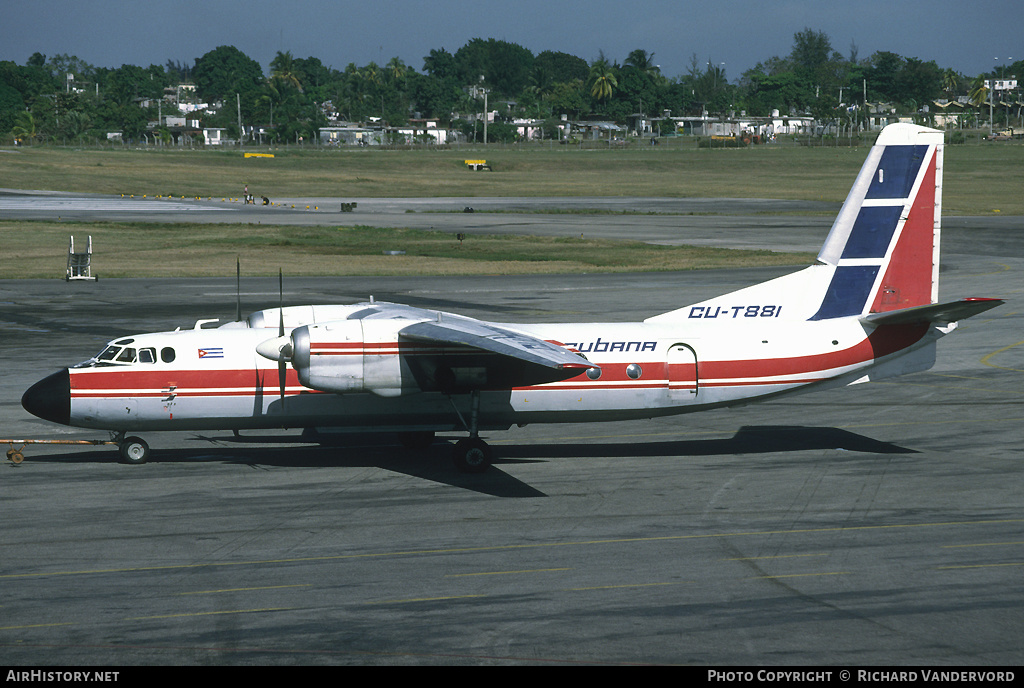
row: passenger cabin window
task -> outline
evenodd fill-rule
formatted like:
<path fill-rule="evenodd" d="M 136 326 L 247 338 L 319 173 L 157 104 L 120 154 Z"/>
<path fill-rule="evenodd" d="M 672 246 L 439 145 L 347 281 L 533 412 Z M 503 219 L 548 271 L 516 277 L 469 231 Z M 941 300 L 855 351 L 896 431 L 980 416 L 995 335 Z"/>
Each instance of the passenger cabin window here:
<path fill-rule="evenodd" d="M 161 350 L 161 360 L 166 363 L 172 363 L 175 359 L 175 350 L 170 347 L 166 347 Z"/>

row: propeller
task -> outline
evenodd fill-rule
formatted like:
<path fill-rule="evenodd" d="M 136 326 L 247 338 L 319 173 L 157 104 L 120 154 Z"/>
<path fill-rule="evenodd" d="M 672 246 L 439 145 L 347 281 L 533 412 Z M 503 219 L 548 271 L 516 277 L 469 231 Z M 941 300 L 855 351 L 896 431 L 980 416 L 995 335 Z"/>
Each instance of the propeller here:
<path fill-rule="evenodd" d="M 283 275 L 279 270 L 279 287 L 280 299 L 278 336 L 260 343 L 256 347 L 257 353 L 265 358 L 278 362 L 278 370 L 280 397 L 283 403 L 286 385 L 287 364 L 292 358 L 294 349 L 290 335 L 285 334 L 283 311 Z"/>
<path fill-rule="evenodd" d="M 287 360 L 291 358 L 292 352 L 292 346 L 289 338 L 288 342 L 281 345 L 279 349 L 278 366 L 280 393 L 282 404 L 285 396 L 286 377 L 287 367 Z M 279 267 L 279 318 L 278 341 L 285 339 L 283 311 L 283 272 Z"/>

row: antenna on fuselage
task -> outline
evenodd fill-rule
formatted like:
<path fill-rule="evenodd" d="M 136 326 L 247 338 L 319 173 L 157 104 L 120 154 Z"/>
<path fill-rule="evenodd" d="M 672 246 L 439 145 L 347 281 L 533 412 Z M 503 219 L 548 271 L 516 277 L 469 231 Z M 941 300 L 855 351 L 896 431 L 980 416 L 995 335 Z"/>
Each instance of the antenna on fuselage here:
<path fill-rule="evenodd" d="M 240 295 L 240 257 L 236 256 L 236 316 L 235 321 L 239 323 L 242 319 L 242 313 Z"/>

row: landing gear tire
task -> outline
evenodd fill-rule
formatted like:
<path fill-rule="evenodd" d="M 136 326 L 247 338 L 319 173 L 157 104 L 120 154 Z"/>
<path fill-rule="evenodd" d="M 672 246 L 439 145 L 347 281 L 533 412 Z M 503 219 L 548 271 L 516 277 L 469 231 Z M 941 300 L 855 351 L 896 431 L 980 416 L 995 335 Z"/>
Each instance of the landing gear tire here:
<path fill-rule="evenodd" d="M 122 463 L 131 464 L 145 464 L 150 454 L 150 449 L 148 444 L 140 438 L 132 436 L 124 439 L 119 445 L 119 453 Z"/>
<path fill-rule="evenodd" d="M 467 473 L 483 473 L 492 463 L 493 453 L 490 447 L 482 439 L 471 437 L 460 440 L 455 446 L 453 456 L 454 462 L 459 471 Z"/>
<path fill-rule="evenodd" d="M 403 432 L 398 434 L 398 438 L 403 447 L 413 450 L 424 450 L 430 447 L 434 443 L 435 433 L 432 431 L 416 431 L 414 432 Z"/>

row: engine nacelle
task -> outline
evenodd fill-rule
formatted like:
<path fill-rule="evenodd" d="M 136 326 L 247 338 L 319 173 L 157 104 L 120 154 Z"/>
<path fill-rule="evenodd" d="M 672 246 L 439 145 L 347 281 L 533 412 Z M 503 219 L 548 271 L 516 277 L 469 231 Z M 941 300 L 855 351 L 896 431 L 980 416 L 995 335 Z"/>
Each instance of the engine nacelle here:
<path fill-rule="evenodd" d="M 293 349 L 291 361 L 298 374 L 299 380 L 304 386 L 321 391 L 338 393 L 370 391 L 381 396 L 392 397 L 418 390 L 415 380 L 399 354 L 398 330 L 409 324 L 409 320 L 395 320 L 353 319 L 303 326 L 292 331 L 291 338 Z"/>

